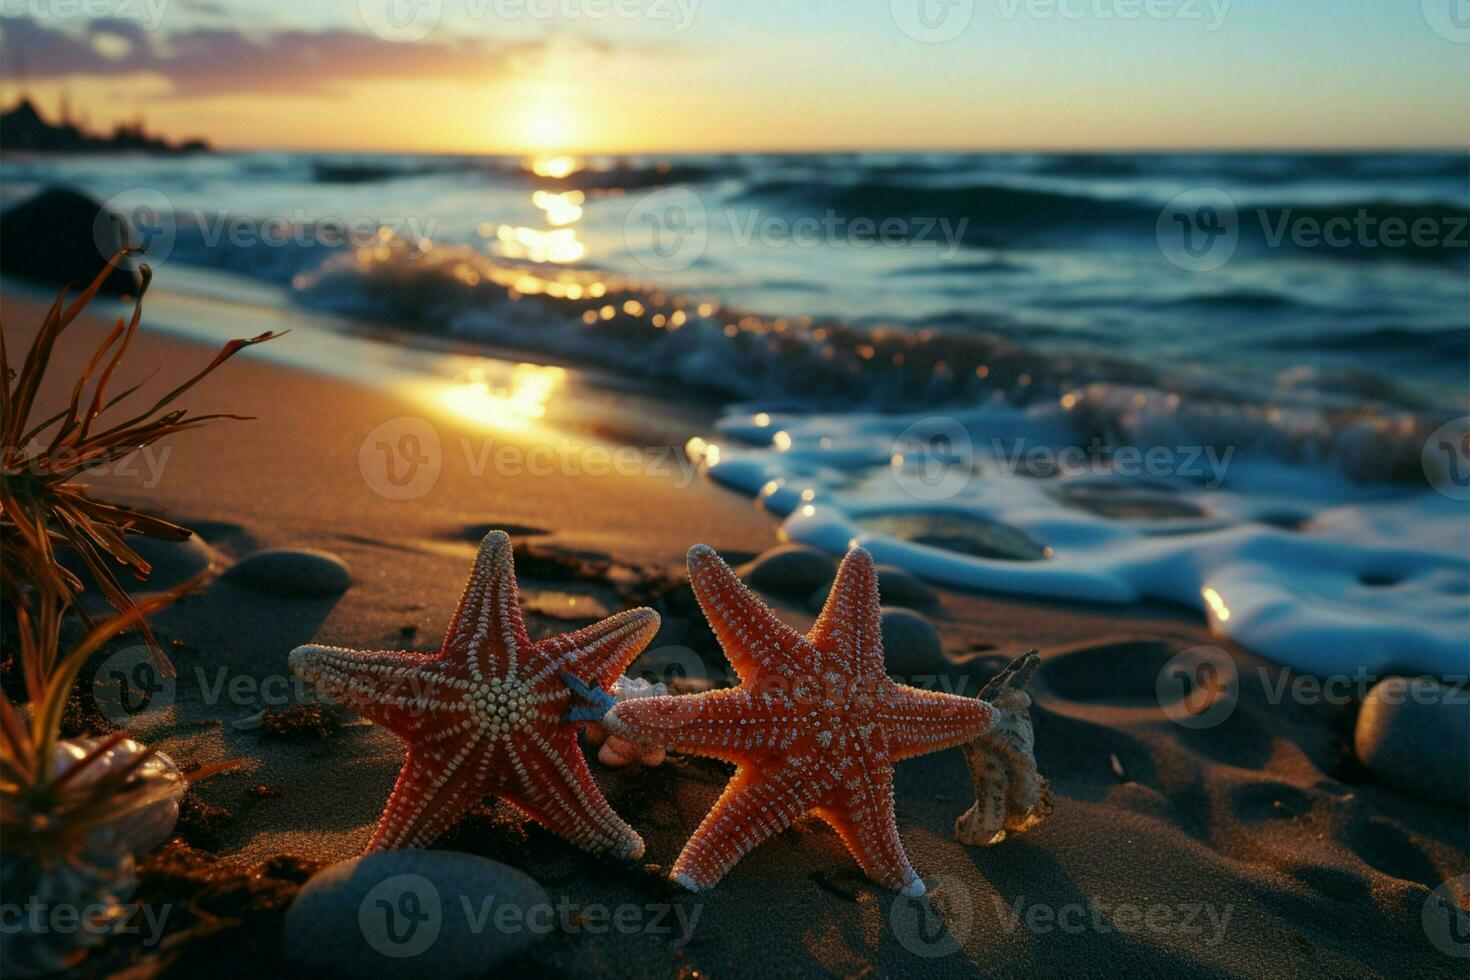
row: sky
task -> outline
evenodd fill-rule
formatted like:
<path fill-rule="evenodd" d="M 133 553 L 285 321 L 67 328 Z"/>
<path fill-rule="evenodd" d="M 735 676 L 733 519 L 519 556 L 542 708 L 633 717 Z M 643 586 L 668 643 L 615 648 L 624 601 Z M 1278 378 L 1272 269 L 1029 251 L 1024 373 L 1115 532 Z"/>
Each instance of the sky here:
<path fill-rule="evenodd" d="M 865 149 L 1082 149 L 1317 147 L 1465 147 L 1470 144 L 1470 0 L 288 0 L 0 0 L 0 95 L 8 105 L 25 89 L 52 115 L 63 96 L 96 127 L 144 114 L 152 130 L 174 137 L 201 136 L 222 148 L 501 153 Z"/>

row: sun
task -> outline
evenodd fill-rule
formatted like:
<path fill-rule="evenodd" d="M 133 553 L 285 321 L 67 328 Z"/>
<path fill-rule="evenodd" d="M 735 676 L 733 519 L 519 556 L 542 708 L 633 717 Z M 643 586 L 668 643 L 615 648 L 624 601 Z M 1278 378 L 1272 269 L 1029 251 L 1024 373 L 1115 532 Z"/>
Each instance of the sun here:
<path fill-rule="evenodd" d="M 531 148 L 538 150 L 553 150 L 567 147 L 572 139 L 574 129 L 570 115 L 559 109 L 541 107 L 529 109 L 526 114 L 523 130 Z"/>

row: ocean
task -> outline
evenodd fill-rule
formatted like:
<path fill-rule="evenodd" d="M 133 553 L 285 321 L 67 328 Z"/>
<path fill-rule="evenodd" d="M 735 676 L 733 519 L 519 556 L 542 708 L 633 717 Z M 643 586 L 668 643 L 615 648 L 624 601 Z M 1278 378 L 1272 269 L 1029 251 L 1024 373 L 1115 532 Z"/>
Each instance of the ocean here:
<path fill-rule="evenodd" d="M 1197 608 L 1221 634 L 1299 668 L 1470 672 L 1470 262 L 1470 158 L 1462 153 L 980 154 L 871 153 L 509 158 L 266 153 L 187 156 L 0 159 L 0 202 L 8 206 L 44 186 L 67 184 L 109 204 L 170 289 L 228 292 L 226 277 L 167 274 L 199 267 L 273 285 L 288 303 L 398 328 L 610 368 L 722 403 L 723 419 L 687 447 L 708 475 L 782 517 L 787 536 L 837 552 L 860 540 L 879 558 L 958 586 L 1103 603 L 1157 600 Z"/>

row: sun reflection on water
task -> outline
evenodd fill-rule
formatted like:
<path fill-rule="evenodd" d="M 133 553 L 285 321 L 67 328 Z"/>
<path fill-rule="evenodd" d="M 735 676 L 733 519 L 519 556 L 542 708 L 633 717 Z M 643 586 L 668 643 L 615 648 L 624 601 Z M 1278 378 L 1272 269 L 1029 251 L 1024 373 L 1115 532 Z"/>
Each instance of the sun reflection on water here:
<path fill-rule="evenodd" d="M 581 161 L 570 155 L 542 155 L 532 159 L 529 165 L 531 170 L 536 176 L 554 179 L 563 179 L 582 169 Z"/>
<path fill-rule="evenodd" d="M 586 254 L 585 246 L 577 239 L 575 229 L 561 228 L 545 231 L 519 226 L 501 225 L 495 230 L 499 254 L 511 259 L 527 260 L 535 263 L 568 264 L 580 261 Z"/>
<path fill-rule="evenodd" d="M 545 212 L 548 225 L 559 226 L 574 223 L 582 217 L 583 213 L 582 205 L 586 199 L 583 191 L 575 190 L 559 193 L 537 189 L 532 196 L 533 205 Z"/>
<path fill-rule="evenodd" d="M 576 230 L 570 227 L 582 218 L 585 195 L 581 190 L 574 189 L 560 192 L 543 188 L 532 191 L 532 204 L 544 214 L 547 229 L 505 224 L 490 226 L 484 223 L 480 229 L 482 236 L 493 239 L 491 246 L 495 254 L 505 258 L 543 264 L 576 264 L 586 257 L 586 246 L 578 239 Z M 536 176 L 552 179 L 562 179 L 581 168 L 581 162 L 570 156 L 542 156 L 529 161 L 528 167 Z"/>
<path fill-rule="evenodd" d="M 1223 623 L 1230 619 L 1230 611 L 1225 601 L 1215 589 L 1206 587 L 1202 591 L 1202 595 L 1210 611 L 1216 620 Z"/>
<path fill-rule="evenodd" d="M 521 363 L 514 367 L 506 384 L 495 384 L 486 368 L 480 366 L 474 367 L 454 381 L 438 387 L 437 402 L 456 416 L 481 426 L 506 431 L 526 431 L 545 416 L 550 400 L 566 381 L 566 371 L 560 367 Z"/>

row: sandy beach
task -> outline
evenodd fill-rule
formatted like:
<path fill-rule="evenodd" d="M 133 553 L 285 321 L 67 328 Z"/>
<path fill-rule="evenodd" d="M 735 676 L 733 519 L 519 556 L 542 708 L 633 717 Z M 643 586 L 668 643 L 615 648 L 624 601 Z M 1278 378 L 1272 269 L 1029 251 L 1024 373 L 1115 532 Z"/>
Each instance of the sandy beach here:
<path fill-rule="evenodd" d="M 688 896 L 664 879 L 681 845 L 719 794 L 728 767 L 677 755 L 655 769 L 591 767 L 614 808 L 645 836 L 647 855 L 632 866 L 589 857 L 501 805 L 487 804 L 440 843 L 522 869 L 575 912 L 499 975 L 762 976 L 1169 975 L 1462 976 L 1463 966 L 1428 939 L 1423 919 L 1434 888 L 1470 871 L 1465 809 L 1417 799 L 1376 781 L 1351 752 L 1356 706 L 1272 699 L 1284 671 L 1212 635 L 1193 612 L 1150 604 L 1122 608 L 1024 600 L 938 588 L 939 606 L 926 610 L 944 644 L 934 682 L 971 695 L 1012 657 L 1035 646 L 1044 662 L 1033 689 L 1037 760 L 1055 792 L 1055 812 L 1034 831 L 986 850 L 957 844 L 952 822 L 974 799 L 960 751 L 943 751 L 896 767 L 897 809 L 904 842 L 931 895 L 904 900 L 867 881 L 826 825 L 803 822 L 753 852 L 712 892 Z M 780 543 L 773 517 L 689 470 L 681 448 L 715 413 L 693 394 L 571 368 L 483 361 L 492 378 L 507 378 L 492 416 L 465 408 L 452 383 L 419 394 L 394 382 L 386 346 L 382 384 L 295 369 L 284 350 L 315 343 L 321 325 L 245 307 L 174 308 L 165 294 L 149 300 L 168 315 L 214 316 L 225 335 L 250 335 L 257 322 L 296 331 L 232 362 L 187 397 L 189 408 L 257 416 L 170 439 L 167 456 L 92 482 L 104 497 L 161 508 L 199 533 L 190 545 L 149 548 L 157 563 L 152 589 L 209 566 L 209 584 L 155 619 L 179 673 L 144 712 L 99 702 L 101 712 L 160 746 L 184 767 L 236 758 L 239 768 L 193 787 L 175 843 L 144 863 L 140 900 L 179 903 L 159 948 L 123 948 L 85 970 L 187 971 L 207 963 L 217 976 L 284 971 L 277 935 L 286 900 L 308 870 L 361 853 L 403 758 L 401 744 L 384 730 L 329 707 L 322 728 L 277 722 L 306 693 L 285 667 L 287 652 L 308 641 L 363 649 L 435 650 L 482 534 L 498 527 L 512 536 L 532 636 L 559 633 L 630 606 L 653 605 L 665 622 L 648 658 L 655 679 L 677 646 L 714 687 L 732 680 L 690 602 L 682 561 L 691 544 L 708 543 L 735 566 Z M 1223 645 L 1239 668 L 1238 696 L 1209 727 L 1186 725 L 1157 692 L 1160 672 L 1181 650 Z M 338 596 L 272 594 L 226 573 L 263 548 L 323 549 L 346 562 L 353 584 Z M 217 914 L 191 899 L 187 861 L 227 878 L 243 872 L 275 898 Z M 210 356 L 203 345 L 145 331 L 131 360 L 170 376 Z M 7 337 L 25 338 L 44 310 L 41 293 L 7 283 L 2 298 Z M 57 354 L 65 365 L 89 350 L 105 320 L 89 312 Z M 814 615 L 804 602 L 770 597 L 783 618 L 804 631 Z M 97 692 L 132 650 L 119 642 L 99 659 Z M 637 908 L 635 929 L 608 928 L 591 910 Z M 371 338 L 356 337 L 361 363 L 372 365 Z"/>

